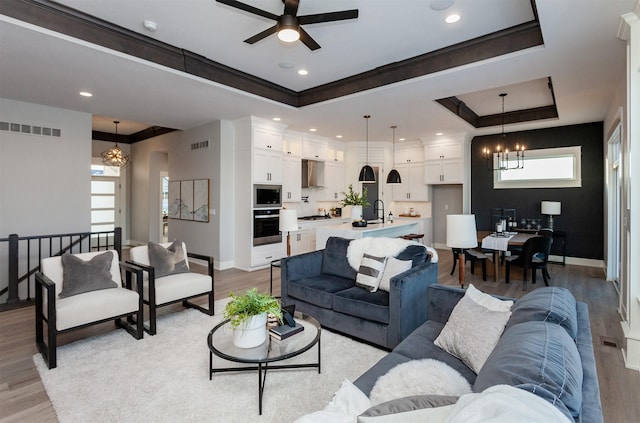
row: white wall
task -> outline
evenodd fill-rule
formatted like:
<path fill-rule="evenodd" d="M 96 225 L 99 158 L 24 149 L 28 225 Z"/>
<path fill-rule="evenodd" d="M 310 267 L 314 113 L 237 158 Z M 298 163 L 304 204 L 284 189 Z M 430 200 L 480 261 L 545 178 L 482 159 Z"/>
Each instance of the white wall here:
<path fill-rule="evenodd" d="M 61 129 L 61 137 L 29 135 L 0 131 L 0 238 L 16 232 L 22 236 L 86 231 L 90 230 L 90 210 L 91 114 L 77 112 L 0 98 L 0 120 L 5 121 Z"/>

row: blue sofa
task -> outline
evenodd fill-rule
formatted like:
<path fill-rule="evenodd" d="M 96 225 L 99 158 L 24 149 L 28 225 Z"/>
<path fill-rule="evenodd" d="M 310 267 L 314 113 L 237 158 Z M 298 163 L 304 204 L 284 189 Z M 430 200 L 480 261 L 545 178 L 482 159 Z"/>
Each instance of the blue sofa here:
<path fill-rule="evenodd" d="M 411 260 L 413 267 L 391 279 L 390 292 L 379 290 L 373 293 L 354 285 L 357 273 L 349 264 L 347 257 L 347 249 L 351 240 L 337 237 L 329 237 L 325 249 L 283 259 L 281 270 L 281 287 L 282 303 L 286 305 L 295 304 L 297 310 L 316 318 L 324 328 L 328 328 L 388 349 L 392 349 L 419 326 L 427 320 L 428 287 L 436 283 L 438 274 L 437 263 L 430 262 L 426 248 L 421 245 L 410 245 L 396 257 L 401 260 Z"/>
<path fill-rule="evenodd" d="M 477 375 L 460 360 L 437 346 L 433 343 L 447 322 L 452 311 L 465 292 L 461 289 L 439 285 L 431 285 L 428 290 L 428 320 L 405 339 L 391 352 L 356 380 L 354 384 L 368 396 L 378 378 L 399 364 L 409 361 L 429 358 L 441 361 L 455 369 L 468 380 L 476 393 L 494 385 L 507 384 L 532 392 L 550 402 L 570 419 L 582 423 L 602 423 L 603 419 L 587 304 L 575 300 L 567 289 L 552 287 L 543 287 L 532 291 L 516 301 L 512 309 L 512 314 L 498 343 Z"/>

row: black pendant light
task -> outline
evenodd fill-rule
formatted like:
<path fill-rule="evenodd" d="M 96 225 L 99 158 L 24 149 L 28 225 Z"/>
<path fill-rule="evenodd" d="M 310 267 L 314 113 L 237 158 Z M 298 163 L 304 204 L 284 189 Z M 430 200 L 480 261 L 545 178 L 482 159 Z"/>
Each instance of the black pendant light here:
<path fill-rule="evenodd" d="M 368 183 L 376 183 L 375 174 L 373 168 L 369 165 L 368 156 L 368 121 L 371 116 L 369 115 L 364 115 L 366 122 L 366 164 L 362 168 L 359 175 L 359 182 Z"/>
<path fill-rule="evenodd" d="M 401 177 L 398 171 L 394 168 L 392 168 L 387 177 L 387 181 L 385 181 L 389 184 L 401 184 Z M 392 159 L 394 164 L 395 164 L 395 129 L 398 127 L 395 125 L 391 126 L 391 127 L 393 131 L 393 137 L 392 141 L 393 151 Z"/>

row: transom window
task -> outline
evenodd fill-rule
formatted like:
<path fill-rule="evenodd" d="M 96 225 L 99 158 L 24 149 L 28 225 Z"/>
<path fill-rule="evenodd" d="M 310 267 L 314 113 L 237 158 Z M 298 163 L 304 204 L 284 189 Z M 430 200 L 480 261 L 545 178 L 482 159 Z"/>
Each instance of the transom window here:
<path fill-rule="evenodd" d="M 526 151 L 524 168 L 520 169 L 494 171 L 494 189 L 529 188 L 556 188 L 581 187 L 581 146 L 568 147 L 531 150 Z M 509 165 L 515 167 L 515 163 L 510 161 Z"/>

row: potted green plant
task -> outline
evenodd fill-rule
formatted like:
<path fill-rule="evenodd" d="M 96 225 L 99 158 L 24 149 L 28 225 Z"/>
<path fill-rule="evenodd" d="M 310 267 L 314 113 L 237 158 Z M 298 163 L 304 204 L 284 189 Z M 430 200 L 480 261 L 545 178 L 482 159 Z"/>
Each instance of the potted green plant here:
<path fill-rule="evenodd" d="M 234 331 L 234 344 L 241 348 L 252 348 L 262 344 L 266 340 L 267 332 L 267 314 L 274 316 L 281 322 L 282 318 L 281 306 L 279 301 L 273 296 L 266 294 L 258 293 L 257 288 L 252 288 L 242 295 L 237 295 L 232 292 L 230 295 L 231 300 L 226 305 L 224 311 L 224 317 L 230 320 L 230 324 Z"/>
<path fill-rule="evenodd" d="M 362 221 L 362 209 L 370 204 L 367 199 L 367 188 L 364 186 L 362 194 L 354 191 L 351 183 L 348 187 L 348 192 L 342 192 L 344 198 L 340 203 L 344 206 L 352 206 L 351 215 L 352 221 Z"/>

